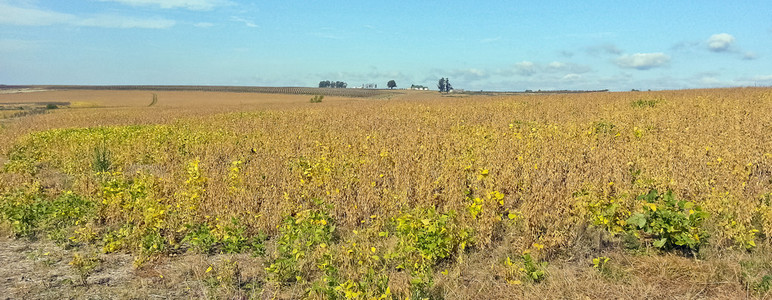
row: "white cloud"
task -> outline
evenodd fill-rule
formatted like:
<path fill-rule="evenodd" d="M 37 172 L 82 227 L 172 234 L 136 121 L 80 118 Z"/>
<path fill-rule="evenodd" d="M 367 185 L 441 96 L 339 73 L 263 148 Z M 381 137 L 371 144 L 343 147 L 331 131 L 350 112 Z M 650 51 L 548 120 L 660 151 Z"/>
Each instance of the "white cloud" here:
<path fill-rule="evenodd" d="M 758 81 L 772 81 L 772 75 L 761 75 L 753 77 L 753 80 Z"/>
<path fill-rule="evenodd" d="M 725 33 L 721 33 L 719 34 L 715 34 L 710 37 L 707 41 L 708 49 L 714 52 L 724 52 L 729 50 L 731 45 L 735 42 L 735 37 L 729 34 Z"/>
<path fill-rule="evenodd" d="M 591 55 L 595 56 L 606 55 L 618 55 L 623 53 L 623 51 L 616 46 L 612 44 L 605 44 L 601 45 L 598 45 L 586 48 L 586 52 Z"/>
<path fill-rule="evenodd" d="M 233 16 L 229 18 L 231 19 L 229 20 L 236 22 L 243 23 L 245 26 L 255 28 L 260 27 L 253 22 L 254 21 L 249 20 L 234 16 Z"/>
<path fill-rule="evenodd" d="M 699 81 L 698 81 L 701 86 L 706 86 L 710 87 L 721 86 L 728 84 L 727 83 L 715 77 L 707 76 L 699 78 Z"/>
<path fill-rule="evenodd" d="M 623 55 L 619 57 L 615 60 L 615 64 L 620 67 L 625 68 L 631 68 L 641 70 L 647 70 L 653 68 L 662 66 L 666 64 L 670 61 L 670 57 L 663 53 L 657 52 L 659 53 L 638 53 L 630 55 L 629 54 Z"/>
<path fill-rule="evenodd" d="M 17 7 L 6 4 L 0 3 L 0 24 L 27 26 L 43 26 L 66 23 L 77 19 L 73 15 L 32 8 Z"/>
<path fill-rule="evenodd" d="M 749 52 L 751 51 L 743 53 L 743 59 L 746 60 L 754 60 L 758 58 L 758 55 L 754 52 Z"/>
<path fill-rule="evenodd" d="M 171 27 L 175 25 L 176 21 L 160 18 L 154 18 L 150 19 L 111 15 L 97 15 L 86 17 L 82 17 L 74 15 L 36 8 L 18 7 L 0 3 L 0 24 L 14 25 L 19 26 L 37 26 L 66 25 L 82 27 L 125 28 L 140 28 L 155 29 Z"/>
<path fill-rule="evenodd" d="M 209 28 L 214 26 L 214 24 L 213 23 L 205 22 L 201 22 L 194 24 L 195 27 L 204 28 Z"/>
<path fill-rule="evenodd" d="M 86 18 L 72 23 L 75 25 L 92 27 L 115 28 L 121 28 L 125 29 L 130 28 L 160 29 L 167 28 L 174 26 L 176 22 L 172 20 L 159 18 L 153 19 L 143 19 L 130 17 L 109 15 L 101 15 L 96 17 Z"/>
<path fill-rule="evenodd" d="M 536 67 L 534 63 L 529 61 L 521 61 L 523 62 L 516 63 L 515 66 L 515 72 L 518 74 L 525 76 L 530 76 L 535 74 L 536 72 Z"/>
<path fill-rule="evenodd" d="M 483 70 L 474 68 L 466 69 L 455 70 L 448 72 L 440 72 L 443 73 L 447 73 L 450 77 L 459 80 L 457 81 L 470 82 L 486 79 L 490 77 L 488 73 Z"/>
<path fill-rule="evenodd" d="M 571 63 L 567 63 L 554 61 L 541 68 L 546 72 L 553 73 L 567 72 L 576 74 L 577 73 L 585 73 L 591 71 L 591 68 L 587 66 Z"/>
<path fill-rule="evenodd" d="M 582 77 L 581 75 L 573 73 L 569 74 L 567 74 L 561 78 L 561 80 L 566 81 L 576 81 L 581 79 Z"/>
<path fill-rule="evenodd" d="M 529 76 L 549 74 L 575 74 L 586 73 L 592 70 L 589 66 L 555 61 L 546 64 L 527 61 L 523 61 L 515 64 L 513 68 L 508 70 L 500 71 L 498 75 L 509 76 L 515 74 L 523 76 Z"/>
<path fill-rule="evenodd" d="M 102 2 L 115 2 L 127 5 L 136 6 L 157 6 L 163 9 L 173 9 L 180 8 L 192 10 L 210 10 L 219 6 L 229 5 L 232 2 L 224 0 L 98 0 Z"/>

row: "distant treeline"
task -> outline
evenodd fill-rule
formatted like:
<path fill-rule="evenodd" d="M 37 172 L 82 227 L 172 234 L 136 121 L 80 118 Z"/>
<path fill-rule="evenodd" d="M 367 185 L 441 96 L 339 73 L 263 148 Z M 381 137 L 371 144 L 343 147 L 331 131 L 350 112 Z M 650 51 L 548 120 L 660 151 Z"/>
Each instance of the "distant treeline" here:
<path fill-rule="evenodd" d="M 344 88 L 348 87 L 346 82 L 338 81 L 331 81 L 328 80 L 324 81 L 320 81 L 318 87 L 321 88 Z"/>

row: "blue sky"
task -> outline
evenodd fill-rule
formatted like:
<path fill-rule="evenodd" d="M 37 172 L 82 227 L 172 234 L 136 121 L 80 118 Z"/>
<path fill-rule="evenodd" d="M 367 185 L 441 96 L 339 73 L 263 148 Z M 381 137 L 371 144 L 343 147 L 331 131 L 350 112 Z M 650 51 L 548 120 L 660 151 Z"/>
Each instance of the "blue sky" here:
<path fill-rule="evenodd" d="M 448 77 L 453 87 L 471 90 L 580 89 L 671 89 L 738 86 L 772 85 L 772 0 L 718 1 L 629 1 L 607 0 L 569 1 L 291 1 L 177 0 L 0 0 L 0 84 L 166 84 L 199 85 L 313 86 L 322 80 L 341 80 L 354 87 L 373 82 L 384 88 L 388 80 L 395 80 L 400 88 L 414 84 L 435 87 L 440 77 Z"/>

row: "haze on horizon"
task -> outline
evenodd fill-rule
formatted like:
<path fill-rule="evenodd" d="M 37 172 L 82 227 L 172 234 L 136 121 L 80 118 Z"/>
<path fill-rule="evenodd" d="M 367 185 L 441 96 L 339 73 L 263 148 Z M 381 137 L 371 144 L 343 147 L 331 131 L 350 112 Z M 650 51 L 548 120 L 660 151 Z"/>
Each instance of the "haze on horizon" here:
<path fill-rule="evenodd" d="M 384 88 L 388 80 L 396 80 L 399 89 L 420 84 L 434 89 L 440 76 L 449 78 L 454 87 L 470 90 L 639 89 L 673 89 L 772 85 L 772 2 L 760 0 L 740 1 L 668 1 L 624 2 L 605 0 L 588 2 L 568 1 L 532 1 L 524 4 L 513 1 L 420 1 L 358 2 L 332 1 L 142 0 L 0 0 L 0 84 L 158 85 L 316 86 L 320 80 L 345 80 L 350 88 L 373 82 Z"/>

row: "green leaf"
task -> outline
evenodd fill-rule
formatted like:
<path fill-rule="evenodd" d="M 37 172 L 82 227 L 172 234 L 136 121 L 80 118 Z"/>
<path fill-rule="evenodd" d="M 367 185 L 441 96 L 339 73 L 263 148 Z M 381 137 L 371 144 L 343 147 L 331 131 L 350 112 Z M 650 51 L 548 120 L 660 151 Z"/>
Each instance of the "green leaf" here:
<path fill-rule="evenodd" d="M 653 243 L 654 246 L 658 248 L 663 248 L 665 245 L 667 241 L 667 238 L 663 238 L 659 240 L 658 240 Z"/>
<path fill-rule="evenodd" d="M 639 213 L 632 216 L 626 220 L 626 224 L 631 224 L 636 226 L 639 228 L 643 228 L 646 224 L 646 217 L 642 214 Z"/>
<path fill-rule="evenodd" d="M 638 200 L 644 200 L 650 203 L 654 202 L 658 197 L 659 195 L 657 190 L 655 189 L 651 189 L 648 194 L 637 196 Z"/>
<path fill-rule="evenodd" d="M 676 200 L 675 199 L 673 195 L 672 196 L 672 191 L 668 190 L 664 195 L 663 200 L 667 203 L 671 203 Z"/>

